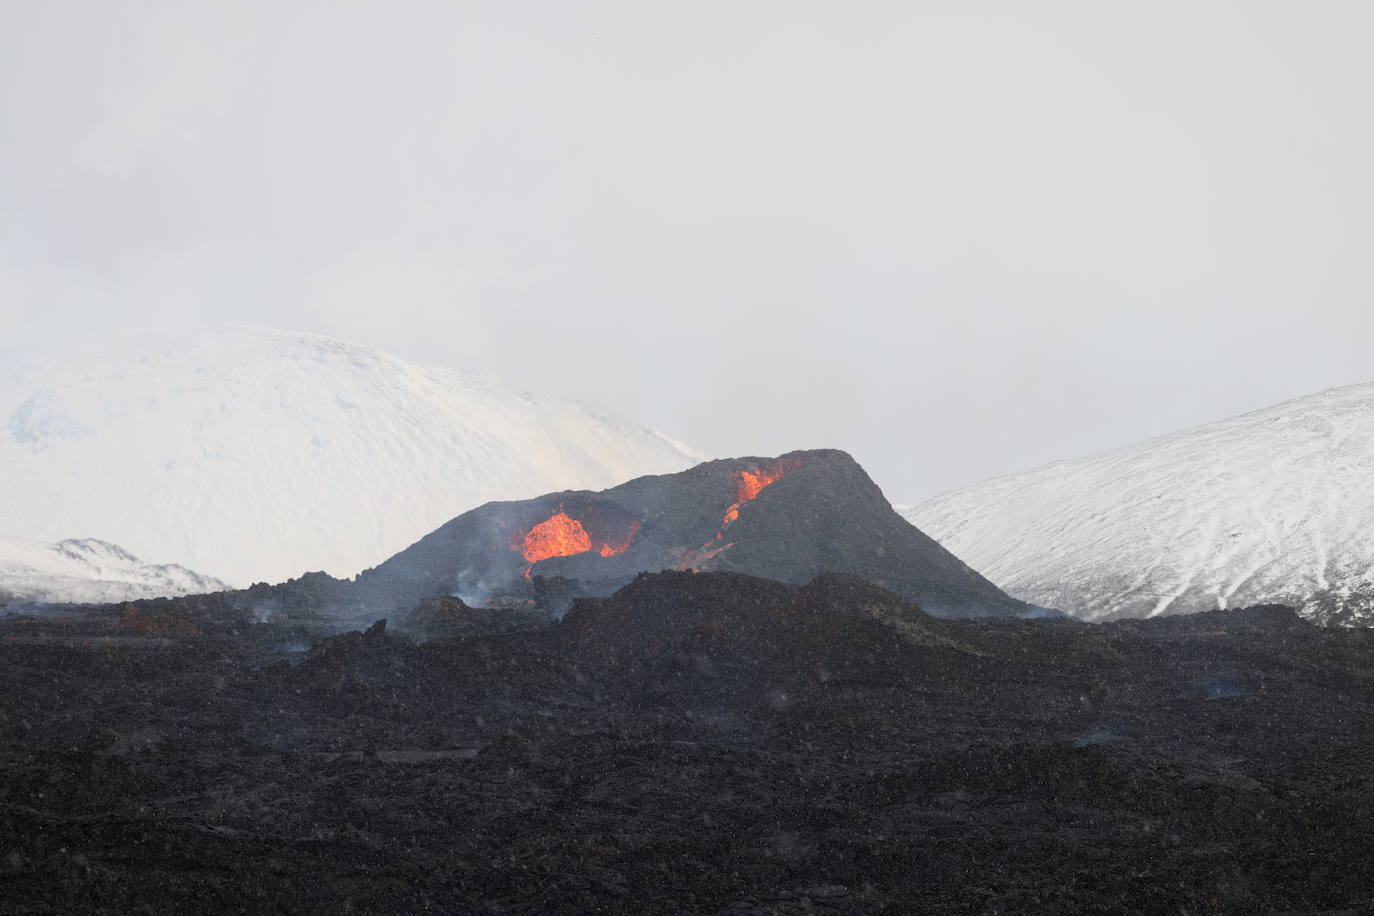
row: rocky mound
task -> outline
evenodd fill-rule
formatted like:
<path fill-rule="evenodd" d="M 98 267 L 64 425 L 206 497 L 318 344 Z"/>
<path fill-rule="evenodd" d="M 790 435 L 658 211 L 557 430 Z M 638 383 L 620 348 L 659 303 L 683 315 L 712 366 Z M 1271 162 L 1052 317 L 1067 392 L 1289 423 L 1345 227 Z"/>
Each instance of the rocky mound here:
<path fill-rule="evenodd" d="M 963 617 L 1020 614 L 1028 610 L 898 515 L 862 468 L 846 453 L 832 450 L 795 451 L 775 458 L 744 458 L 712 461 L 678 474 L 642 477 L 602 492 L 568 491 L 519 502 L 493 503 L 459 516 L 381 565 L 360 575 L 349 593 L 350 601 L 378 612 L 411 607 L 428 595 L 453 594 L 476 606 L 498 599 L 532 598 L 535 576 L 579 583 L 582 594 L 606 595 L 644 571 L 680 570 L 739 572 L 799 585 L 829 571 L 855 574 L 918 604 L 933 615 Z"/>
<path fill-rule="evenodd" d="M 301 663 L 301 682 L 311 682 L 321 693 L 334 694 L 351 688 L 404 683 L 413 677 L 417 653 L 414 646 L 405 640 L 387 634 L 387 620 L 379 620 L 363 632 L 350 632 L 328 639 L 311 649 Z"/>
<path fill-rule="evenodd" d="M 940 622 L 906 600 L 851 574 L 827 574 L 802 587 L 736 573 L 692 573 L 670 571 L 643 575 L 608 598 L 578 598 L 558 629 L 562 639 L 583 657 L 602 667 L 633 665 L 674 654 L 737 658 L 759 668 L 796 667 L 828 660 L 847 665 L 861 659 L 867 664 L 903 664 L 911 647 L 957 647 Z"/>
<path fill-rule="evenodd" d="M 630 704 L 658 704 L 686 708 L 690 715 L 748 717 L 852 689 L 854 685 L 881 679 L 900 684 L 922 677 L 950 653 L 975 655 L 977 651 L 946 633 L 947 625 L 896 595 L 853 575 L 828 574 L 800 587 L 736 573 L 666 572 L 643 575 L 608 598 L 579 598 L 555 632 L 559 643 L 587 671 L 602 679 L 614 693 Z"/>

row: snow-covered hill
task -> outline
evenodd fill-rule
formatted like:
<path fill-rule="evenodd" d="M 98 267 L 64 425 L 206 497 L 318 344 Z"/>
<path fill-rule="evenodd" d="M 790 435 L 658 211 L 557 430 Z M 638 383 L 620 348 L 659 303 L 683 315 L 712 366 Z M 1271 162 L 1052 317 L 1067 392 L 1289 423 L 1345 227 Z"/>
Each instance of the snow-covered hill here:
<path fill-rule="evenodd" d="M 488 500 L 524 498 L 559 489 L 600 489 L 642 474 L 677 472 L 701 459 L 664 435 L 558 398 L 539 397 L 493 379 L 457 370 L 417 365 L 370 349 L 314 335 L 222 325 L 205 330 L 83 339 L 0 379 L 0 535 L 54 541 L 79 531 L 122 545 L 134 553 L 211 571 L 238 586 L 320 570 L 347 577 L 392 555 L 447 520 Z"/>
<path fill-rule="evenodd" d="M 1374 624 L 1374 383 L 1326 391 L 1237 417 L 1082 459 L 1055 463 L 945 494 L 919 506 L 898 507 L 906 517 L 1015 597 L 1094 619 L 1179 613 L 1268 602 L 1292 604 L 1308 617 L 1324 622 Z"/>
<path fill-rule="evenodd" d="M 69 539 L 52 544 L 0 536 L 0 601 L 107 603 L 138 599 L 218 591 L 226 588 L 225 583 L 177 565 L 148 565 L 116 545 L 94 539 Z"/>

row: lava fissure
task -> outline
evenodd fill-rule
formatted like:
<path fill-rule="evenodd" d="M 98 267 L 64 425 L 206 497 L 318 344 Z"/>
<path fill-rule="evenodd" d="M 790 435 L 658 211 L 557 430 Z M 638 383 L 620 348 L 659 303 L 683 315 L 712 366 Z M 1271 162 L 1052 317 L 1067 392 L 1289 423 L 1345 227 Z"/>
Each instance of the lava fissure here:
<path fill-rule="evenodd" d="M 744 503 L 753 499 L 765 488 L 780 479 L 785 473 L 784 467 L 778 466 L 773 469 L 766 469 L 755 471 L 741 471 L 736 475 L 739 479 L 736 495 L 736 501 L 726 511 L 722 524 L 722 530 L 738 518 L 740 508 Z"/>
<path fill-rule="evenodd" d="M 723 539 L 726 528 L 739 518 L 742 505 L 758 496 L 764 489 L 783 477 L 786 472 L 794 469 L 778 464 L 771 468 L 739 471 L 737 477 L 736 501 L 729 506 L 724 515 L 720 529 L 712 540 L 698 548 L 688 552 L 678 564 L 678 570 L 698 570 L 700 565 L 717 556 L 733 545 L 733 542 L 718 546 L 713 546 Z"/>
<path fill-rule="evenodd" d="M 610 557 L 619 555 L 628 550 L 635 535 L 640 529 L 639 521 L 634 521 L 621 539 L 615 541 L 605 540 L 598 549 L 599 556 Z"/>

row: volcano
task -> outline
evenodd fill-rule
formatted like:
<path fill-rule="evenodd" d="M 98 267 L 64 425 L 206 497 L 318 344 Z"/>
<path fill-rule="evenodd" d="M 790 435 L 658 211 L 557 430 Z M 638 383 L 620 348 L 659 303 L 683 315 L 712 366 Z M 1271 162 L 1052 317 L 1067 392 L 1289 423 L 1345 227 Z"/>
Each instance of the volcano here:
<path fill-rule="evenodd" d="M 576 583 L 573 594 L 608 595 L 640 573 L 666 570 L 735 572 L 801 585 L 828 571 L 858 575 L 942 617 L 1017 616 L 1031 607 L 1010 597 L 897 514 L 859 464 L 838 450 L 795 451 L 774 458 L 750 457 L 711 461 L 676 474 L 641 477 L 601 492 L 565 491 L 517 502 L 494 502 L 460 515 L 405 550 L 359 576 L 350 588 L 352 602 L 382 612 L 410 609 L 428 595 L 455 595 L 474 605 L 535 599 L 540 582 Z"/>

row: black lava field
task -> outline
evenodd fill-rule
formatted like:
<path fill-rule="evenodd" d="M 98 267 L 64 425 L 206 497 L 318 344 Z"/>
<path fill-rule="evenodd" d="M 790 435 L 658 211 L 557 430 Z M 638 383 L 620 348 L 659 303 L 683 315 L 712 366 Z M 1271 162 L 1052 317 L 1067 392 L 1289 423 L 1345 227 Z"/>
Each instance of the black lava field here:
<path fill-rule="evenodd" d="M 609 596 L 579 597 L 562 617 L 529 607 L 475 609 L 440 595 L 382 623 L 337 635 L 290 606 L 262 623 L 225 598 L 205 597 L 14 613 L 0 621 L 0 911 L 7 913 L 1116 913 L 1374 913 L 1374 741 L 1374 633 L 1316 627 L 1275 606 L 1097 626 L 1059 619 L 940 619 L 853 574 L 788 584 L 729 571 L 640 574 Z"/>

